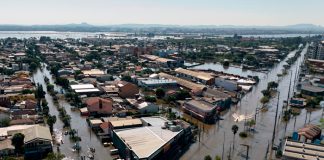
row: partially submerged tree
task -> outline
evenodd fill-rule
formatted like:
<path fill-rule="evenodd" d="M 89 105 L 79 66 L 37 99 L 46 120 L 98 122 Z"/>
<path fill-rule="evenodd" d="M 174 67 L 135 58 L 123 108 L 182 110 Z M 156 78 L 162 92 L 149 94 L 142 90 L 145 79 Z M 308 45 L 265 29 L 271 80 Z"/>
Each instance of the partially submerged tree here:
<path fill-rule="evenodd" d="M 12 145 L 15 147 L 15 152 L 17 153 L 21 153 L 23 152 L 23 148 L 25 135 L 21 133 L 16 133 L 11 140 Z"/>

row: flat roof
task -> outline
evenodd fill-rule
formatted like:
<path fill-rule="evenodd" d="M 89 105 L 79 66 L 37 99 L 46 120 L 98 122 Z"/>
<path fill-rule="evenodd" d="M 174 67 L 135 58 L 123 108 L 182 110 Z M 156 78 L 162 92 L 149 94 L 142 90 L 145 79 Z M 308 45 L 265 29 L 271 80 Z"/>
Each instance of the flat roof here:
<path fill-rule="evenodd" d="M 308 84 L 302 85 L 302 88 L 300 89 L 309 91 L 314 92 L 324 92 L 324 88 L 319 87 Z"/>
<path fill-rule="evenodd" d="M 99 124 L 103 123 L 101 119 L 91 119 L 93 120 L 89 120 L 91 124 Z"/>
<path fill-rule="evenodd" d="M 317 159 L 324 160 L 324 147 L 323 145 L 319 145 L 304 143 L 287 140 L 284 147 L 283 154 L 286 157 L 298 159 Z"/>
<path fill-rule="evenodd" d="M 159 126 L 157 127 L 142 127 L 126 130 L 114 131 L 117 135 L 138 157 L 140 159 L 148 158 L 158 150 L 168 143 L 170 141 L 182 131 L 177 132 L 173 132 L 167 129 L 163 129 Z"/>
<path fill-rule="evenodd" d="M 324 60 L 314 59 L 307 59 L 307 61 L 315 62 L 319 62 L 324 63 Z"/>
<path fill-rule="evenodd" d="M 214 78 L 215 74 L 206 72 L 197 71 L 189 70 L 181 68 L 179 68 L 175 69 L 176 72 L 192 76 L 192 77 L 196 77 L 196 78 L 208 81 L 209 80 L 213 78 Z"/>
<path fill-rule="evenodd" d="M 73 90 L 80 89 L 88 89 L 95 88 L 93 84 L 77 84 L 75 85 L 71 85 L 71 87 Z"/>
<path fill-rule="evenodd" d="M 75 90 L 76 93 L 80 93 L 91 92 L 99 92 L 100 90 L 96 88 L 92 88 L 94 89 L 81 89 Z"/>
<path fill-rule="evenodd" d="M 150 79 L 146 80 L 144 80 L 141 82 L 148 85 L 153 84 L 177 84 L 177 81 L 169 79 Z"/>
<path fill-rule="evenodd" d="M 204 85 L 191 82 L 184 79 L 182 79 L 178 77 L 177 77 L 164 73 L 160 72 L 162 73 L 159 73 L 159 76 L 165 78 L 171 79 L 177 81 L 178 84 L 185 87 L 190 89 L 193 90 L 197 90 L 195 89 L 202 90 L 207 87 Z"/>
<path fill-rule="evenodd" d="M 127 126 L 138 125 L 142 125 L 142 121 L 140 119 L 136 118 L 137 119 L 126 119 L 118 120 L 110 121 L 110 123 L 111 123 L 113 127 L 120 127 Z"/>
<path fill-rule="evenodd" d="M 214 109 L 216 106 L 212 105 L 212 104 L 202 100 L 191 100 L 186 102 L 184 102 L 198 108 L 199 109 L 206 111 L 210 111 Z"/>
<path fill-rule="evenodd" d="M 105 74 L 104 71 L 97 69 L 93 69 L 89 70 L 83 70 L 82 73 L 86 75 L 101 75 Z"/>

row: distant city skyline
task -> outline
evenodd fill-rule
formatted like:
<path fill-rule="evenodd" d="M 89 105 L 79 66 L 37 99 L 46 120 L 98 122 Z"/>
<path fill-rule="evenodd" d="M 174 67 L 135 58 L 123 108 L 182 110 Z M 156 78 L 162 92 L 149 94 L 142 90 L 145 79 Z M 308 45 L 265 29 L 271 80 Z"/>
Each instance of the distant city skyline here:
<path fill-rule="evenodd" d="M 314 0 L 310 1 L 302 0 L 23 0 L 1 0 L 0 3 L 1 8 L 0 13 L 0 24 L 35 25 L 80 23 L 84 22 L 95 25 L 132 24 L 156 24 L 179 25 L 234 25 L 249 26 L 253 25 L 258 26 L 281 26 L 297 24 L 312 24 L 324 26 L 324 11 L 322 8 L 324 5 L 324 0 Z"/>

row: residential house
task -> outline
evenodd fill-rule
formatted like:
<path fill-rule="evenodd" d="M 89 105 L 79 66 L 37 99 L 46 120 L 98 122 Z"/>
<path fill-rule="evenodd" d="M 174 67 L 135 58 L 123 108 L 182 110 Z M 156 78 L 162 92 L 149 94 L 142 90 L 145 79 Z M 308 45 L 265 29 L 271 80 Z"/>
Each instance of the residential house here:
<path fill-rule="evenodd" d="M 15 126 L 3 127 L 5 128 L 0 128 L 0 138 L 3 140 L 0 140 L 0 156 L 8 155 L 13 153 L 13 151 L 14 147 L 10 144 L 12 136 L 17 133 L 21 133 L 25 135 L 24 142 L 24 159 L 31 160 L 39 160 L 45 158 L 48 153 L 52 152 L 52 137 L 51 135 L 48 127 L 46 127 L 38 125 L 13 125 Z"/>
<path fill-rule="evenodd" d="M 125 98 L 134 98 L 139 94 L 139 90 L 138 86 L 129 82 L 123 81 L 117 81 L 116 80 L 115 85 L 118 89 L 118 93 L 120 97 Z"/>
<path fill-rule="evenodd" d="M 86 103 L 88 111 L 90 116 L 104 116 L 111 115 L 113 110 L 113 103 L 111 99 L 105 99 L 98 97 L 92 97 L 88 99 L 87 99 L 85 103 Z"/>

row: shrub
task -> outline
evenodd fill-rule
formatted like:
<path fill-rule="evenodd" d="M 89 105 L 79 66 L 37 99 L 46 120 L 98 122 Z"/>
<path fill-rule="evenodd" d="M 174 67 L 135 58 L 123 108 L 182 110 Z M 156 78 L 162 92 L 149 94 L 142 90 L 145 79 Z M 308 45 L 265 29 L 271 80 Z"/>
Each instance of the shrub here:
<path fill-rule="evenodd" d="M 239 135 L 241 138 L 246 138 L 248 136 L 246 132 L 240 132 Z"/>

